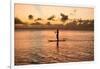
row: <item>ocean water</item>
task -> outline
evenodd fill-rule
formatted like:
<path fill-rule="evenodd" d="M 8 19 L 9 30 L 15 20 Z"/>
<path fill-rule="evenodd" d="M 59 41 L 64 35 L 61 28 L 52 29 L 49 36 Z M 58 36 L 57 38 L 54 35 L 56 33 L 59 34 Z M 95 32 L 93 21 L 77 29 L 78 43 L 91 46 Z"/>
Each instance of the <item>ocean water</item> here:
<path fill-rule="evenodd" d="M 57 63 L 71 62 L 86 61 L 93 61 L 94 59 L 94 36 L 93 31 L 72 31 L 64 30 L 60 30 L 59 35 L 59 39 L 64 39 L 67 41 L 63 41 L 59 42 L 59 49 L 56 44 L 58 42 L 50 42 L 47 40 L 56 40 L 56 30 L 15 30 L 15 40 L 14 38 L 15 42 L 15 65 L 19 65 L 34 64 L 40 64 Z"/>

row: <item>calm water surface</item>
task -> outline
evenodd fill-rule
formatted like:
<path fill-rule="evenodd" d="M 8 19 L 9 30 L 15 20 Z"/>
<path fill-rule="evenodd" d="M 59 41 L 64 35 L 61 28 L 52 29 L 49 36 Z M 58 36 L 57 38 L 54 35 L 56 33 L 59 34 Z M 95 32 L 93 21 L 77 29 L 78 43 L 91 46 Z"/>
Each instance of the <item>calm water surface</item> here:
<path fill-rule="evenodd" d="M 16 65 L 31 64 L 39 64 L 50 63 L 65 62 L 69 62 L 86 61 L 92 61 L 94 57 L 93 44 L 93 39 L 94 41 L 93 37 L 94 39 L 93 31 L 72 31 L 60 30 L 59 37 L 61 39 L 66 39 L 66 41 L 64 42 L 59 42 L 59 52 L 57 51 L 56 42 L 50 42 L 47 40 L 54 40 L 56 39 L 55 30 L 16 30 L 15 33 L 15 63 Z"/>

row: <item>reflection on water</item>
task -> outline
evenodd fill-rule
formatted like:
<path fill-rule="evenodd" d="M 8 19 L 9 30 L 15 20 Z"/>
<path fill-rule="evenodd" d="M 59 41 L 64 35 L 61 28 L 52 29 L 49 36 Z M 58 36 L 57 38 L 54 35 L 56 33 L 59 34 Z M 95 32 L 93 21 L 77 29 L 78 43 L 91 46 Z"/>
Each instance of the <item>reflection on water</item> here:
<path fill-rule="evenodd" d="M 72 31 L 60 30 L 60 39 L 66 39 L 66 41 L 64 42 L 59 42 L 59 54 L 57 51 L 56 46 L 56 42 L 48 42 L 48 40 L 54 40 L 56 39 L 55 30 L 16 30 L 15 33 L 15 63 L 16 65 L 31 64 L 40 64 L 49 63 L 66 62 L 70 62 L 85 61 L 89 61 L 93 60 L 94 56 L 93 53 L 94 55 L 93 46 L 93 38 L 94 36 L 92 31 Z"/>

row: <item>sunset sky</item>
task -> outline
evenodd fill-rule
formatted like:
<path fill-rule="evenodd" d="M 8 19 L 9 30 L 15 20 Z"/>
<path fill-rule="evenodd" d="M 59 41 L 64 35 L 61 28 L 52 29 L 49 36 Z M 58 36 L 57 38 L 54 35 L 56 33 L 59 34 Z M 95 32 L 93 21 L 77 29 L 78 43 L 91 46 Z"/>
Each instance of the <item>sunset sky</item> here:
<path fill-rule="evenodd" d="M 62 7 L 58 6 L 48 6 L 34 5 L 30 4 L 32 5 L 26 4 L 15 4 L 15 17 L 17 17 L 23 21 L 24 22 L 28 22 L 29 21 L 28 16 L 28 15 L 32 14 L 30 15 L 33 15 L 34 20 L 35 19 L 39 17 L 39 18 L 46 19 L 51 16 L 54 15 L 56 16 L 56 20 L 57 18 L 59 22 L 59 20 L 60 16 L 61 18 L 60 13 L 64 13 L 64 14 L 69 16 L 70 19 L 76 18 L 77 19 L 81 19 L 79 18 L 84 19 L 93 19 L 94 17 L 94 9 L 92 8 L 82 8 L 78 7 L 80 8 L 76 7 L 66 7 L 60 6 Z"/>

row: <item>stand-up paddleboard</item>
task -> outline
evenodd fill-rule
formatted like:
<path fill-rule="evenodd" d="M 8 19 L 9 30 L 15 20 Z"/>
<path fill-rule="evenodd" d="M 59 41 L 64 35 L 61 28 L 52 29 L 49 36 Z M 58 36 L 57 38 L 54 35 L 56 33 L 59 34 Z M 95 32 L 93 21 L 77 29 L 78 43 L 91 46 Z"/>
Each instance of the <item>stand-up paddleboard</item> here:
<path fill-rule="evenodd" d="M 59 42 L 67 41 L 65 40 L 47 40 L 50 42 L 54 42 L 61 41 Z"/>

